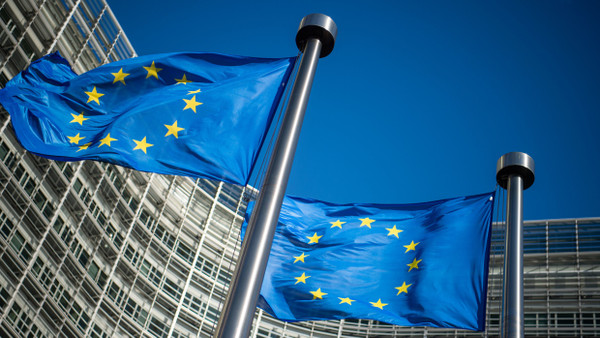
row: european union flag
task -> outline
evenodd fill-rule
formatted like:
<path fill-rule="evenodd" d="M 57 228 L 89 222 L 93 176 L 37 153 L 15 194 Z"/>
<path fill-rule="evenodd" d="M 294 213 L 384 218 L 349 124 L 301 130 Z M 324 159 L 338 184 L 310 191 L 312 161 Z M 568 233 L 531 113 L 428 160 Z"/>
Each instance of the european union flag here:
<path fill-rule="evenodd" d="M 143 56 L 104 65 L 78 76 L 57 52 L 33 62 L 29 68 L 13 78 L 0 93 L 0 102 L 10 114 L 15 133 L 23 146 L 28 150 L 43 157 L 64 161 L 89 159 L 108 162 L 148 172 L 210 178 L 238 184 L 246 184 L 255 161 L 294 64 L 296 58 L 267 59 L 204 53 L 175 53 Z"/>
<path fill-rule="evenodd" d="M 277 318 L 287 321 L 322 320 L 350 318 L 375 320 L 403 326 L 424 326 L 484 330 L 485 310 L 493 199 L 494 193 L 477 195 L 416 204 L 393 205 L 371 204 L 336 204 L 301 198 L 285 197 L 258 302 L 258 306 Z M 246 217 L 247 221 L 254 205 L 250 205 Z"/>

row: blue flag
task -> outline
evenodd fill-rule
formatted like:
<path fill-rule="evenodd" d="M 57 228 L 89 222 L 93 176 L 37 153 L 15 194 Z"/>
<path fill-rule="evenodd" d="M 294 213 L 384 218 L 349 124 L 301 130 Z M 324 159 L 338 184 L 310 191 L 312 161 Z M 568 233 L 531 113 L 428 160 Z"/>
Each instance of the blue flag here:
<path fill-rule="evenodd" d="M 287 321 L 323 320 L 348 318 L 371 319 L 403 326 L 424 326 L 484 330 L 489 252 L 490 248 L 493 193 L 415 204 L 393 205 L 371 204 L 333 204 L 320 201 L 285 196 L 259 299 L 258 306 L 277 318 Z M 247 210 L 246 221 L 252 211 L 253 203 Z"/>
<path fill-rule="evenodd" d="M 151 55 L 124 60 L 101 66 L 79 76 L 72 71 L 67 61 L 56 53 L 47 55 L 32 63 L 30 67 L 13 78 L 0 93 L 0 102 L 10 114 L 15 133 L 24 148 L 43 157 L 64 161 L 89 159 L 108 162 L 144 171 L 168 174 L 210 178 L 238 184 L 246 184 L 255 161 L 294 64 L 296 58 L 269 59 L 244 57 L 205 53 L 178 53 Z"/>

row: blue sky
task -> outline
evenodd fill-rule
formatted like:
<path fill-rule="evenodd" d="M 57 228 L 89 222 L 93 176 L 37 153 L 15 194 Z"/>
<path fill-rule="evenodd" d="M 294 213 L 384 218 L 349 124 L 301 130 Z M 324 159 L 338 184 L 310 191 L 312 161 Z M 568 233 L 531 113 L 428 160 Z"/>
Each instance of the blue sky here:
<path fill-rule="evenodd" d="M 330 15 L 338 26 L 338 38 L 332 54 L 320 60 L 287 190 L 288 194 L 340 203 L 412 203 L 486 192 L 495 189 L 495 168 L 498 158 L 507 152 L 520 151 L 530 154 L 536 163 L 536 183 L 525 192 L 524 219 L 600 217 L 600 135 L 600 2 L 596 1 L 313 1 L 132 1 L 108 0 L 109 4 L 139 55 L 181 51 L 204 51 L 263 57 L 296 56 L 295 35 L 302 16 L 317 12 Z"/>

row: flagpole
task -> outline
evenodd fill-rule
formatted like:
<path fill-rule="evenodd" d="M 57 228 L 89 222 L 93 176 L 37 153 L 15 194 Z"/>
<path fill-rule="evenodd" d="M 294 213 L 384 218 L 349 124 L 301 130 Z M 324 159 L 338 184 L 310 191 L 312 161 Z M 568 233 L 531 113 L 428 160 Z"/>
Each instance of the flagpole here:
<path fill-rule="evenodd" d="M 497 161 L 497 181 L 503 189 L 507 189 L 507 207 L 504 266 L 503 299 L 501 322 L 501 337 L 524 337 L 523 292 L 523 191 L 531 186 L 535 179 L 533 159 L 528 154 L 517 152 L 512 152 L 504 155 Z"/>
<path fill-rule="evenodd" d="M 331 18 L 322 14 L 310 14 L 301 21 L 296 37 L 296 44 L 303 53 L 282 124 L 259 196 L 247 228 L 236 268 L 230 286 L 223 310 L 217 326 L 215 337 L 228 338 L 246 338 L 249 334 L 276 227 L 292 164 L 314 76 L 319 58 L 329 55 L 333 49 L 337 32 L 337 26 Z"/>

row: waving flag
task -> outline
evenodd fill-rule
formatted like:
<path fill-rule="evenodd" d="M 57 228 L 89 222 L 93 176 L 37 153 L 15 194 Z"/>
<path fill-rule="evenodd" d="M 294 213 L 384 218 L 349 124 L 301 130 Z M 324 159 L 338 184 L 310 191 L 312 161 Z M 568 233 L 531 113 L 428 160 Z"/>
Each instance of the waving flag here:
<path fill-rule="evenodd" d="M 403 326 L 426 326 L 483 330 L 484 326 L 489 252 L 490 248 L 493 192 L 481 195 L 456 198 L 424 203 L 399 205 L 361 204 L 333 204 L 315 200 L 285 197 L 258 302 L 261 308 L 277 318 L 287 321 L 322 320 L 350 318 L 375 320 Z M 246 221 L 251 215 L 253 203 L 247 211 Z"/>
<path fill-rule="evenodd" d="M 71 69 L 67 61 L 56 52 L 33 62 L 29 68 L 13 78 L 0 93 L 0 102 L 10 114 L 15 133 L 23 146 L 28 150 L 43 157 L 65 161 L 89 159 L 113 163 L 143 171 L 210 178 L 238 184 L 246 184 L 262 143 L 294 64 L 294 58 L 268 59 L 205 53 L 175 53 L 143 56 L 107 64 L 78 76 Z"/>

